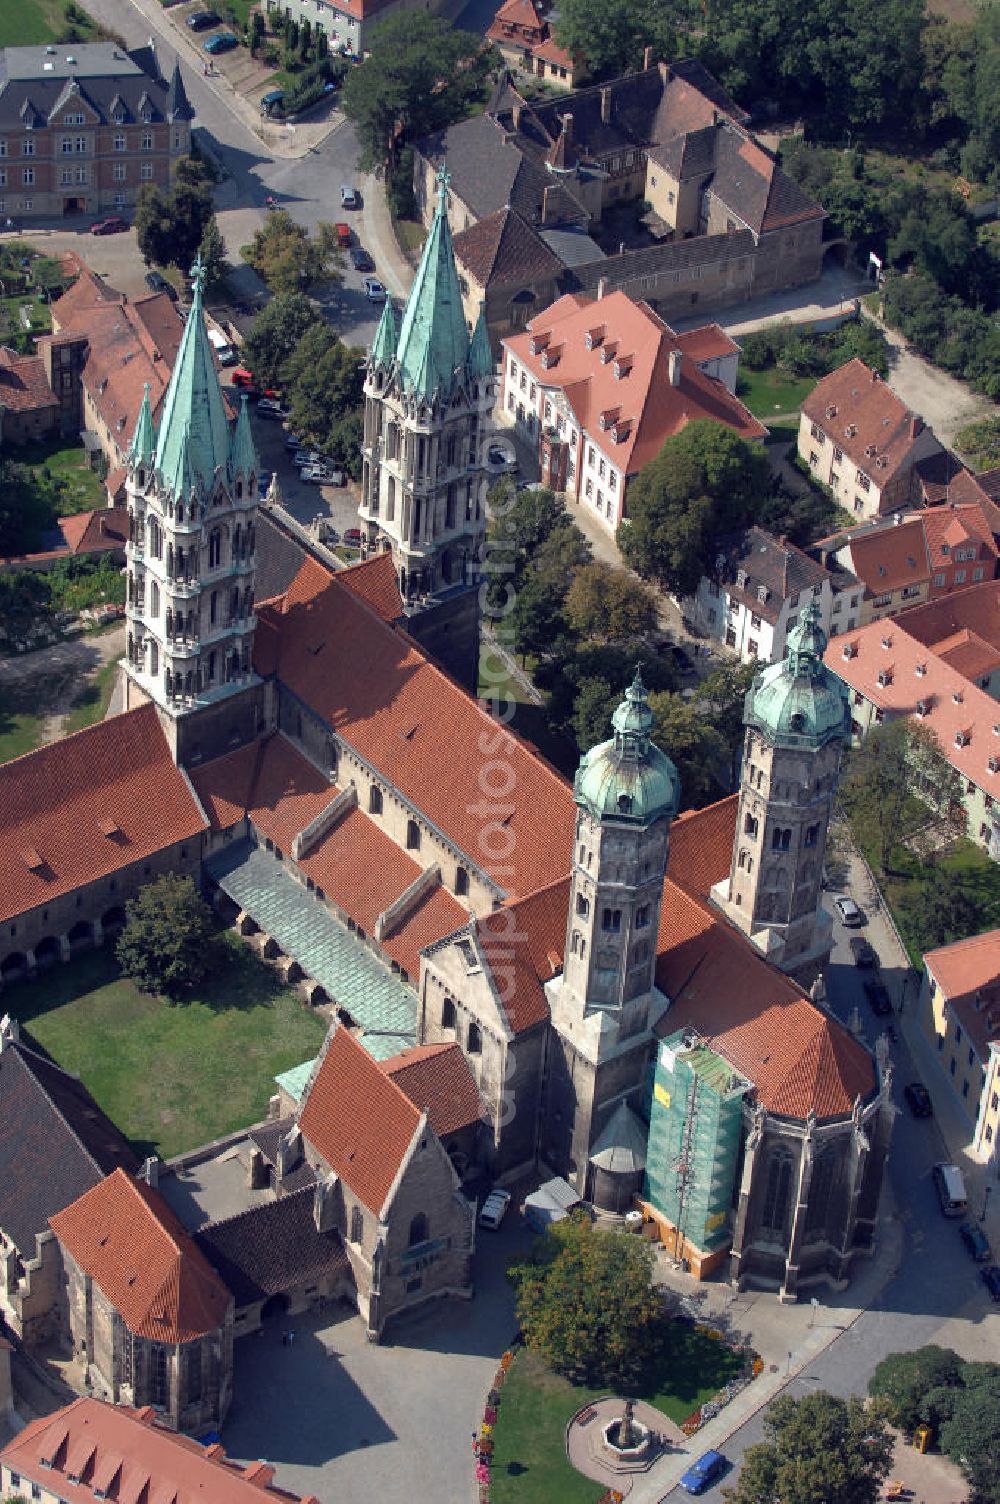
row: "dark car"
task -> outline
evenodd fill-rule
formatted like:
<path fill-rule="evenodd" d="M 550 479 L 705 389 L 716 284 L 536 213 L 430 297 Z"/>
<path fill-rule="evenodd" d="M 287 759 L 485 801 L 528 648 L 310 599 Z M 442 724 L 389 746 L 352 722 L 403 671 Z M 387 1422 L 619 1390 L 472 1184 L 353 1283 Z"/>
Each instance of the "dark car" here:
<path fill-rule="evenodd" d="M 211 55 L 215 55 L 236 48 L 238 44 L 238 38 L 233 32 L 225 31 L 216 34 L 203 43 L 203 49 Z"/>
<path fill-rule="evenodd" d="M 856 965 L 862 968 L 870 968 L 875 966 L 877 962 L 877 954 L 867 939 L 861 936 L 852 936 L 849 941 L 850 949 Z"/>
<path fill-rule="evenodd" d="M 934 1112 L 929 1094 L 925 1086 L 919 1082 L 911 1082 L 904 1089 L 904 1097 L 914 1117 L 930 1117 Z"/>
<path fill-rule="evenodd" d="M 967 1222 L 960 1225 L 959 1232 L 970 1255 L 978 1262 L 984 1262 L 991 1259 L 991 1251 L 989 1243 L 981 1228 L 975 1222 Z"/>
<path fill-rule="evenodd" d="M 374 271 L 374 261 L 366 249 L 361 246 L 354 246 L 350 251 L 353 267 L 360 272 L 367 272 Z"/>
<path fill-rule="evenodd" d="M 1000 1267 L 994 1264 L 989 1264 L 980 1269 L 980 1275 L 994 1302 L 1000 1302 Z"/>
<path fill-rule="evenodd" d="M 197 11 L 190 14 L 186 19 L 187 27 L 195 32 L 206 30 L 221 23 L 219 16 L 210 11 Z"/>
<path fill-rule="evenodd" d="M 91 235 L 106 235 L 126 232 L 129 227 L 126 221 L 119 217 L 110 217 L 92 225 L 90 231 Z"/>
<path fill-rule="evenodd" d="M 863 985 L 869 1002 L 876 1016 L 889 1016 L 892 1012 L 891 998 L 885 985 L 877 978 L 868 978 Z"/>
<path fill-rule="evenodd" d="M 344 534 L 344 544 L 351 547 L 360 547 L 362 539 L 361 529 L 356 528 L 348 528 Z"/>
<path fill-rule="evenodd" d="M 173 301 L 177 301 L 177 291 L 157 270 L 151 270 L 145 274 L 145 283 L 150 290 L 155 293 L 164 293 Z"/>

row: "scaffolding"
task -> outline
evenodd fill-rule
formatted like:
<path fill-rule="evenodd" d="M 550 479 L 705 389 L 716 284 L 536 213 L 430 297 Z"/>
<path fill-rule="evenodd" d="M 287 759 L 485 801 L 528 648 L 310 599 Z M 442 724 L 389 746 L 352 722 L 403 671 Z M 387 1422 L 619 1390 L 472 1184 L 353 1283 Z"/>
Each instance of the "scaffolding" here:
<path fill-rule="evenodd" d="M 742 1101 L 751 1084 L 692 1030 L 677 1031 L 661 1044 L 654 1073 L 644 1197 L 661 1217 L 676 1230 L 678 1251 L 683 1241 L 706 1253 L 726 1245 L 731 1235 L 731 1208 L 741 1140 Z"/>

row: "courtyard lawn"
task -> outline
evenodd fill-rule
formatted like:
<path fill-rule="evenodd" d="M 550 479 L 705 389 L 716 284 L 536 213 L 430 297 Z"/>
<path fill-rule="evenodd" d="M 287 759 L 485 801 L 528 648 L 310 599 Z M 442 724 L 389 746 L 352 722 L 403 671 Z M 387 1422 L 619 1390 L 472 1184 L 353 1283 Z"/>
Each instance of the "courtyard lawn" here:
<path fill-rule="evenodd" d="M 43 479 L 50 479 L 57 486 L 56 510 L 59 515 L 66 516 L 107 506 L 107 490 L 102 479 L 89 465 L 86 450 L 80 445 L 69 445 L 59 438 L 54 438 L 49 442 L 24 448 L 17 453 L 17 459 L 40 473 Z"/>
<path fill-rule="evenodd" d="M 565 1428 L 572 1415 L 585 1404 L 610 1392 L 575 1385 L 548 1370 L 535 1355 L 523 1349 L 512 1362 L 503 1388 L 494 1435 L 495 1447 L 490 1496 L 495 1504 L 595 1504 L 603 1492 L 602 1486 L 581 1476 L 568 1462 L 565 1451 Z M 659 1358 L 651 1367 L 636 1394 L 679 1424 L 740 1371 L 741 1359 L 725 1344 L 708 1337 L 687 1323 L 668 1321 Z"/>
<path fill-rule="evenodd" d="M 0 297 L 0 332 L 5 335 L 26 332 L 36 335 L 51 331 L 51 316 L 50 307 L 47 303 L 38 301 L 33 288 L 18 295 Z M 29 309 L 30 321 L 26 330 L 21 317 L 21 309 Z"/>
<path fill-rule="evenodd" d="M 13 758 L 34 750 L 40 743 L 45 718 L 22 709 L 8 708 L 7 703 L 0 703 L 0 763 L 5 763 Z"/>
<path fill-rule="evenodd" d="M 50 43 L 65 35 L 69 21 L 66 12 L 65 0 L 9 0 L 0 6 L 0 46 L 19 46 Z M 82 7 L 75 6 L 72 23 L 79 34 L 78 40 L 86 41 L 95 40 L 95 23 Z"/>
<path fill-rule="evenodd" d="M 263 1118 L 274 1089 L 273 1076 L 314 1055 L 322 1043 L 326 1024 L 236 937 L 223 933 L 216 941 L 220 953 L 207 981 L 190 1000 L 174 1003 L 142 993 L 122 975 L 109 951 L 96 952 L 5 991 L 4 1007 L 20 1020 L 27 1033 L 62 1067 L 79 1075 L 101 1106 L 142 1155 L 155 1152 L 165 1159 Z"/>
<path fill-rule="evenodd" d="M 118 662 L 113 660 L 101 667 L 85 686 L 73 707 L 66 716 L 65 733 L 78 731 L 94 724 L 105 717 L 113 690 L 118 668 Z"/>
<path fill-rule="evenodd" d="M 737 384 L 737 396 L 755 416 L 766 422 L 771 417 L 796 413 L 816 385 L 816 377 L 798 378 L 788 377 L 773 366 L 758 370 L 741 366 Z"/>
<path fill-rule="evenodd" d="M 893 874 L 882 879 L 883 892 L 908 951 L 912 965 L 920 971 L 925 950 L 933 948 L 933 936 L 924 936 L 913 914 L 913 903 L 926 886 L 931 866 L 922 862 L 906 849 L 897 848 L 892 859 Z M 938 859 L 938 865 L 947 872 L 960 878 L 964 889 L 974 900 L 980 916 L 980 927 L 983 931 L 1000 925 L 1000 868 L 979 845 L 964 836 Z"/>

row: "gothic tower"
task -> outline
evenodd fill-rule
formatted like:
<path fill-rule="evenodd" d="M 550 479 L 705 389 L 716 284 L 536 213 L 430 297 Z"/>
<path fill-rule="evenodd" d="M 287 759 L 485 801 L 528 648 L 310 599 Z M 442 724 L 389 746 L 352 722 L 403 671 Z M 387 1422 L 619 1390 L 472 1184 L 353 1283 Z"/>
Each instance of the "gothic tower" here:
<path fill-rule="evenodd" d="M 613 1119 L 623 1137 L 633 1139 L 621 1110 L 637 1106 L 644 1088 L 653 1041 L 653 1026 L 668 1005 L 655 986 L 657 943 L 671 822 L 678 808 L 679 782 L 673 762 L 651 742 L 652 716 L 639 672 L 611 720 L 615 735 L 583 756 L 575 779 L 574 795 L 578 810 L 573 854 L 563 973 L 548 986 L 553 1036 L 550 1046 L 549 1077 L 540 1144 L 540 1156 L 574 1179 L 582 1195 L 593 1190 L 592 1149 Z"/>
<path fill-rule="evenodd" d="M 251 658 L 254 627 L 255 525 L 259 471 L 244 397 L 236 424 L 230 425 L 203 316 L 203 270 L 199 262 L 193 272 L 193 301 L 163 403 L 159 429 L 155 430 L 147 386 L 129 453 L 126 487 L 128 500 L 126 703 L 150 698 L 173 723 L 246 688 L 253 680 Z"/>
<path fill-rule="evenodd" d="M 365 385 L 362 497 L 359 509 L 366 555 L 391 549 L 410 630 L 467 683 L 473 666 L 462 661 L 470 654 L 478 661 L 477 565 L 485 533 L 486 458 L 495 390 L 494 365 L 483 313 L 471 335 L 467 329 L 447 213 L 447 174 L 441 170 L 434 218 L 400 323 L 388 299 L 369 355 Z"/>
<path fill-rule="evenodd" d="M 849 735 L 849 709 L 844 688 L 822 661 L 827 642 L 815 603 L 810 604 L 788 636 L 785 659 L 760 671 L 746 697 L 744 719 L 746 729 L 736 831 L 730 875 L 712 889 L 712 899 L 767 958 L 802 981 L 812 980 L 830 953 L 831 921 L 820 905 L 825 850 L 843 740 Z"/>

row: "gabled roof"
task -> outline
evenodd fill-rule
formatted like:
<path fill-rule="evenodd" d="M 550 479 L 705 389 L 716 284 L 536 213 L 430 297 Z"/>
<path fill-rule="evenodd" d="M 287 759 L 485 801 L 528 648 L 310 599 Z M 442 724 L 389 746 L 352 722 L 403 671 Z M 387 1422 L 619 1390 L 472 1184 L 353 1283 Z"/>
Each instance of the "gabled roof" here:
<path fill-rule="evenodd" d="M 991 930 L 932 950 L 923 955 L 925 966 L 947 1000 L 948 1005 L 985 1062 L 986 1051 L 991 1041 L 1000 1041 L 1000 929 Z"/>
<path fill-rule="evenodd" d="M 114 506 L 60 518 L 59 527 L 71 554 L 76 555 L 123 550 L 127 544 L 128 534 L 128 512 L 125 506 Z"/>
<path fill-rule="evenodd" d="M 391 552 L 386 551 L 373 556 L 338 573 L 337 580 L 342 587 L 369 604 L 384 622 L 393 623 L 402 616 L 403 605 Z"/>
<path fill-rule="evenodd" d="M 736 215 L 757 234 L 824 217 L 824 212 L 777 164 L 774 158 L 744 131 L 731 126 L 726 126 L 717 133 L 714 175 L 711 182 L 711 192 L 730 212 Z"/>
<path fill-rule="evenodd" d="M 671 825 L 668 864 L 668 873 L 671 879 L 699 897 L 707 899 L 711 887 L 729 872 L 735 835 L 739 800 L 739 794 L 734 794 L 702 809 L 683 812 L 676 817 Z"/>
<path fill-rule="evenodd" d="M 272 1485 L 274 1468 L 256 1461 L 243 1465 L 228 1461 L 220 1444 L 208 1447 L 159 1425 L 152 1407 L 139 1411 L 83 1397 L 28 1424 L 0 1452 L 4 1466 L 54 1492 L 68 1504 L 93 1504 L 97 1488 L 104 1497 L 130 1504 L 188 1504 L 209 1500 L 214 1504 L 319 1504 L 314 1495 L 298 1496 Z"/>
<path fill-rule="evenodd" d="M 458 1042 L 418 1045 L 379 1063 L 382 1070 L 394 1081 L 417 1108 L 426 1112 L 431 1126 L 440 1138 L 472 1125 L 483 1118 L 485 1110 L 467 1060 Z"/>
<path fill-rule="evenodd" d="M 913 607 L 896 620 L 911 638 L 936 650 L 937 646 L 963 631 L 968 631 L 1000 651 L 1000 582 L 987 580 L 953 593 L 943 598 Z"/>
<path fill-rule="evenodd" d="M 976 633 L 963 627 L 957 632 L 935 644 L 934 650 L 937 657 L 969 679 L 978 679 L 991 675 L 1000 665 L 1000 651 Z"/>
<path fill-rule="evenodd" d="M 858 358 L 854 358 L 821 380 L 802 404 L 802 414 L 816 424 L 838 448 L 881 489 L 911 460 L 914 444 L 924 429 L 923 420 L 913 413 L 878 375 Z"/>
<path fill-rule="evenodd" d="M 214 1331 L 224 1323 L 232 1296 L 159 1192 L 118 1169 L 49 1221 L 61 1245 L 92 1279 L 135 1335 L 169 1343 L 185 1342 Z"/>
<path fill-rule="evenodd" d="M 191 119 L 192 113 L 176 68 L 170 84 L 162 78 L 150 49 L 138 49 L 129 55 L 113 42 L 61 44 L 53 53 L 41 45 L 10 47 L 0 52 L 0 128 L 17 128 L 26 108 L 38 123 L 47 123 L 60 103 L 82 100 L 98 124 L 111 124 L 113 107 L 121 108 L 129 122 L 140 119 L 142 104 L 147 103 L 152 121 L 162 121 L 170 118 Z"/>
<path fill-rule="evenodd" d="M 0 920 L 12 918 L 202 832 L 206 824 L 183 773 L 175 766 L 153 704 L 111 718 L 0 766 Z"/>
<path fill-rule="evenodd" d="M 850 534 L 845 541 L 852 572 L 865 585 L 865 594 L 869 597 L 928 582 L 931 571 L 922 516 L 898 522 L 888 526 L 882 525 Z"/>
<path fill-rule="evenodd" d="M 795 545 L 777 537 L 754 525 L 740 533 L 720 539 L 715 563 L 717 576 L 724 584 L 727 593 L 773 624 L 778 620 L 784 603 L 792 597 L 822 585 L 828 577 L 827 570 Z"/>
<path fill-rule="evenodd" d="M 539 217 L 545 191 L 554 181 L 543 167 L 528 158 L 509 140 L 503 127 L 489 113 L 471 117 L 420 141 L 417 148 L 424 159 L 435 167 L 447 164 L 452 191 L 479 219 L 510 205 L 531 221 Z M 576 216 L 585 222 L 590 218 L 582 207 L 576 204 Z"/>
<path fill-rule="evenodd" d="M 318 1232 L 313 1214 L 315 1187 L 308 1185 L 223 1220 L 204 1225 L 194 1235 L 195 1244 L 232 1293 L 237 1308 L 326 1279 L 351 1279 L 350 1264 L 338 1232 Z"/>
<path fill-rule="evenodd" d="M 426 1117 L 341 1024 L 333 1023 L 298 1118 L 303 1136 L 364 1206 L 381 1218 L 401 1170 L 420 1131 L 426 1131 Z"/>
<path fill-rule="evenodd" d="M 119 1166 L 130 1172 L 138 1167 L 132 1148 L 95 1102 L 82 1083 L 24 1044 L 4 1037 L 0 1049 L 0 1228 L 24 1257 L 35 1257 L 35 1236 L 46 1231 L 49 1217 L 80 1197 Z"/>
<path fill-rule="evenodd" d="M 21 413 L 58 408 L 59 402 L 49 385 L 43 361 L 36 355 L 22 355 L 6 346 L 0 346 L 0 409 Z"/>
<path fill-rule="evenodd" d="M 483 289 L 520 283 L 524 284 L 556 277 L 562 269 L 562 261 L 517 211 L 506 207 L 483 218 L 454 238 L 455 257 Z"/>

